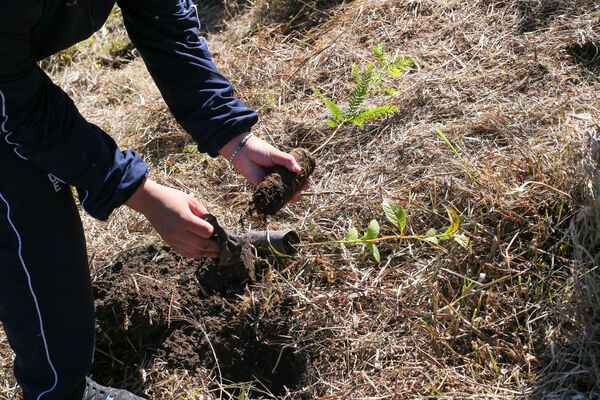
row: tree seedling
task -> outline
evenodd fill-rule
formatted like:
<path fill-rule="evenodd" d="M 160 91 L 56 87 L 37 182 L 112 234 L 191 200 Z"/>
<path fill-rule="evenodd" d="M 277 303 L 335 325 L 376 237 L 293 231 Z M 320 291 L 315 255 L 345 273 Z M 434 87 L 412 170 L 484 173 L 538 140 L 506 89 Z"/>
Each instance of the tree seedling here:
<path fill-rule="evenodd" d="M 313 88 L 314 93 L 327 107 L 333 115 L 326 122 L 332 127 L 338 127 L 348 123 L 355 124 L 362 129 L 365 122 L 371 120 L 385 117 L 394 113 L 399 109 L 396 105 L 386 105 L 369 108 L 364 105 L 367 96 L 374 92 L 386 92 L 393 95 L 397 95 L 399 91 L 389 88 L 381 87 L 382 81 L 389 76 L 396 78 L 401 77 L 406 69 L 415 62 L 411 59 L 407 59 L 401 56 L 391 58 L 386 54 L 383 42 L 378 41 L 374 49 L 374 53 L 377 60 L 377 69 L 373 63 L 369 63 L 365 70 L 361 74 L 356 64 L 352 64 L 352 68 L 355 79 L 354 87 L 350 93 L 347 106 L 339 106 L 324 96 L 317 88 Z"/>
<path fill-rule="evenodd" d="M 319 89 L 313 88 L 314 93 L 327 107 L 331 113 L 331 117 L 327 119 L 328 126 L 336 129 L 313 153 L 317 152 L 326 146 L 335 135 L 341 127 L 351 123 L 363 129 L 365 122 L 372 120 L 386 117 L 397 112 L 398 106 L 389 104 L 375 107 L 368 107 L 364 104 L 369 94 L 376 92 L 386 92 L 392 95 L 397 95 L 398 91 L 392 88 L 382 87 L 382 82 L 389 77 L 400 78 L 408 67 L 415 62 L 411 59 L 407 59 L 400 55 L 392 57 L 386 54 L 384 44 L 379 40 L 373 51 L 378 64 L 369 63 L 365 70 L 361 73 L 356 64 L 352 64 L 352 69 L 355 79 L 354 87 L 350 93 L 347 105 L 338 105 L 323 95 Z"/>
<path fill-rule="evenodd" d="M 400 231 L 392 235 L 378 237 L 380 232 L 380 226 L 377 220 L 371 220 L 364 235 L 359 238 L 359 232 L 356 227 L 351 227 L 343 240 L 339 240 L 309 243 L 296 246 L 298 247 L 319 246 L 333 244 L 356 244 L 361 245 L 370 251 L 377 262 L 381 261 L 380 253 L 376 243 L 390 240 L 413 239 L 425 241 L 433 244 L 437 244 L 441 241 L 452 239 L 466 249 L 470 249 L 471 245 L 469 239 L 459 231 L 462 220 L 456 211 L 448 207 L 446 209 L 449 219 L 450 225 L 443 233 L 439 233 L 435 228 L 431 228 L 424 235 L 405 235 L 404 232 L 407 220 L 405 209 L 401 205 L 390 199 L 384 198 L 381 206 L 387 219 Z"/>

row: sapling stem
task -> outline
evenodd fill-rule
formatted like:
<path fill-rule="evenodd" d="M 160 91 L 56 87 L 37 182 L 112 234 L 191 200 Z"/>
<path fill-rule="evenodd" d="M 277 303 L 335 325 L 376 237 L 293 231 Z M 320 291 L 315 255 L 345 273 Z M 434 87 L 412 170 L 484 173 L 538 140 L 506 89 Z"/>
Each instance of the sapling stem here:
<path fill-rule="evenodd" d="M 343 240 L 328 241 L 320 242 L 316 242 L 301 244 L 293 245 L 296 247 L 307 247 L 320 245 L 339 244 L 354 244 L 371 243 L 395 239 L 412 239 L 439 238 L 446 238 L 451 237 L 447 234 L 438 234 L 436 235 L 393 235 L 385 236 L 377 238 L 369 239 Z"/>
<path fill-rule="evenodd" d="M 347 121 L 343 121 L 327 139 L 316 149 L 311 153 L 315 154 L 326 146 L 335 136 L 340 129 L 344 126 Z"/>
<path fill-rule="evenodd" d="M 416 239 L 426 241 L 437 244 L 439 240 L 444 240 L 453 239 L 465 248 L 469 248 L 469 241 L 467 237 L 458 233 L 461 222 L 461 218 L 453 209 L 446 207 L 449 216 L 450 226 L 442 233 L 437 233 L 436 229 L 432 228 L 422 235 L 407 235 L 403 234 L 406 224 L 406 212 L 402 206 L 390 199 L 384 198 L 382 206 L 386 218 L 399 229 L 399 233 L 392 235 L 378 237 L 380 230 L 379 224 L 376 219 L 371 220 L 364 235 L 361 238 L 357 229 L 352 226 L 343 240 L 332 240 L 328 241 L 307 243 L 295 245 L 298 248 L 338 244 L 357 244 L 365 246 L 373 255 L 377 262 L 380 262 L 381 258 L 380 252 L 375 243 L 390 240 L 407 240 Z"/>

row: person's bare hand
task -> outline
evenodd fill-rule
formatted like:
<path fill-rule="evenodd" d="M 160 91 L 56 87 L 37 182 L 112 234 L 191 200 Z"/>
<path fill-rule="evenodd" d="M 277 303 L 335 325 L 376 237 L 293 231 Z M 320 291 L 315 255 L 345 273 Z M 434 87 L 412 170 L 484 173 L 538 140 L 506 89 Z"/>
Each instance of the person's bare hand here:
<path fill-rule="evenodd" d="M 263 181 L 267 173 L 267 169 L 276 165 L 281 165 L 293 172 L 300 172 L 301 168 L 292 155 L 281 151 L 265 141 L 255 136 L 251 136 L 237 154 L 232 163 L 235 168 L 250 182 L 256 185 Z M 229 161 L 231 156 L 241 141 L 248 133 L 244 133 L 231 140 L 218 152 Z M 292 197 L 291 202 L 299 200 L 302 191 L 308 189 L 309 181 Z"/>
<path fill-rule="evenodd" d="M 205 207 L 195 198 L 178 190 L 167 187 L 147 179 L 136 191 L 125 204 L 131 208 L 145 215 L 164 241 L 184 257 L 190 258 L 209 257 L 218 258 L 219 247 L 216 241 L 210 239 L 213 234 L 213 226 L 200 217 L 208 213 Z"/>

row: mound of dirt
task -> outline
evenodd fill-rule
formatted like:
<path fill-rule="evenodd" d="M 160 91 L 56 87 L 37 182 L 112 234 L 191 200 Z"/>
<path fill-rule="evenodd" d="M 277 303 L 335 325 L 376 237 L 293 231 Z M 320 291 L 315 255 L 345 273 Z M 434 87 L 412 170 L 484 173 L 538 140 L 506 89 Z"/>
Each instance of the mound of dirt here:
<path fill-rule="evenodd" d="M 94 283 L 98 326 L 97 349 L 93 374 L 103 381 L 127 387 L 141 382 L 139 370 L 158 360 L 170 369 L 181 368 L 192 370 L 203 367 L 220 374 L 224 383 L 254 382 L 254 386 L 278 396 L 290 391 L 299 391 L 306 383 L 307 358 L 305 354 L 295 352 L 291 332 L 291 300 L 283 298 L 278 302 L 268 302 L 269 294 L 259 287 L 248 288 L 255 280 L 254 260 L 231 267 L 220 267 L 211 259 L 190 260 L 182 259 L 171 250 L 152 246 L 127 260 L 117 263 Z"/>

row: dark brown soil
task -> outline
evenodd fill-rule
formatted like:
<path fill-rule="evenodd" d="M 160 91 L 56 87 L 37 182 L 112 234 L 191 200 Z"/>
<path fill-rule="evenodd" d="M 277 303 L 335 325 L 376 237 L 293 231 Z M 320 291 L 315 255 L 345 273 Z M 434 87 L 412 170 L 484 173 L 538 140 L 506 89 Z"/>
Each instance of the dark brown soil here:
<path fill-rule="evenodd" d="M 302 170 L 298 173 L 291 172 L 287 168 L 280 166 L 274 167 L 272 171 L 257 187 L 253 195 L 252 201 L 250 205 L 250 212 L 255 212 L 264 217 L 269 215 L 273 215 L 283 207 L 304 184 L 313 172 L 316 164 L 314 157 L 306 150 L 298 147 L 290 152 L 296 159 Z"/>
<path fill-rule="evenodd" d="M 306 384 L 307 359 L 305 354 L 295 352 L 291 333 L 292 301 L 284 298 L 266 303 L 269 293 L 259 285 L 251 286 L 255 279 L 254 263 L 221 268 L 211 259 L 190 260 L 182 259 L 171 250 L 152 246 L 126 261 L 116 263 L 95 280 L 96 311 L 98 324 L 97 349 L 93 373 L 102 382 L 128 387 L 137 391 L 143 390 L 139 370 L 154 365 L 159 361 L 168 369 L 182 368 L 194 371 L 199 367 L 220 370 L 224 383 L 254 382 L 254 386 L 281 397 L 287 390 L 299 392 Z M 293 398 L 304 398 L 308 395 L 299 394 Z"/>

